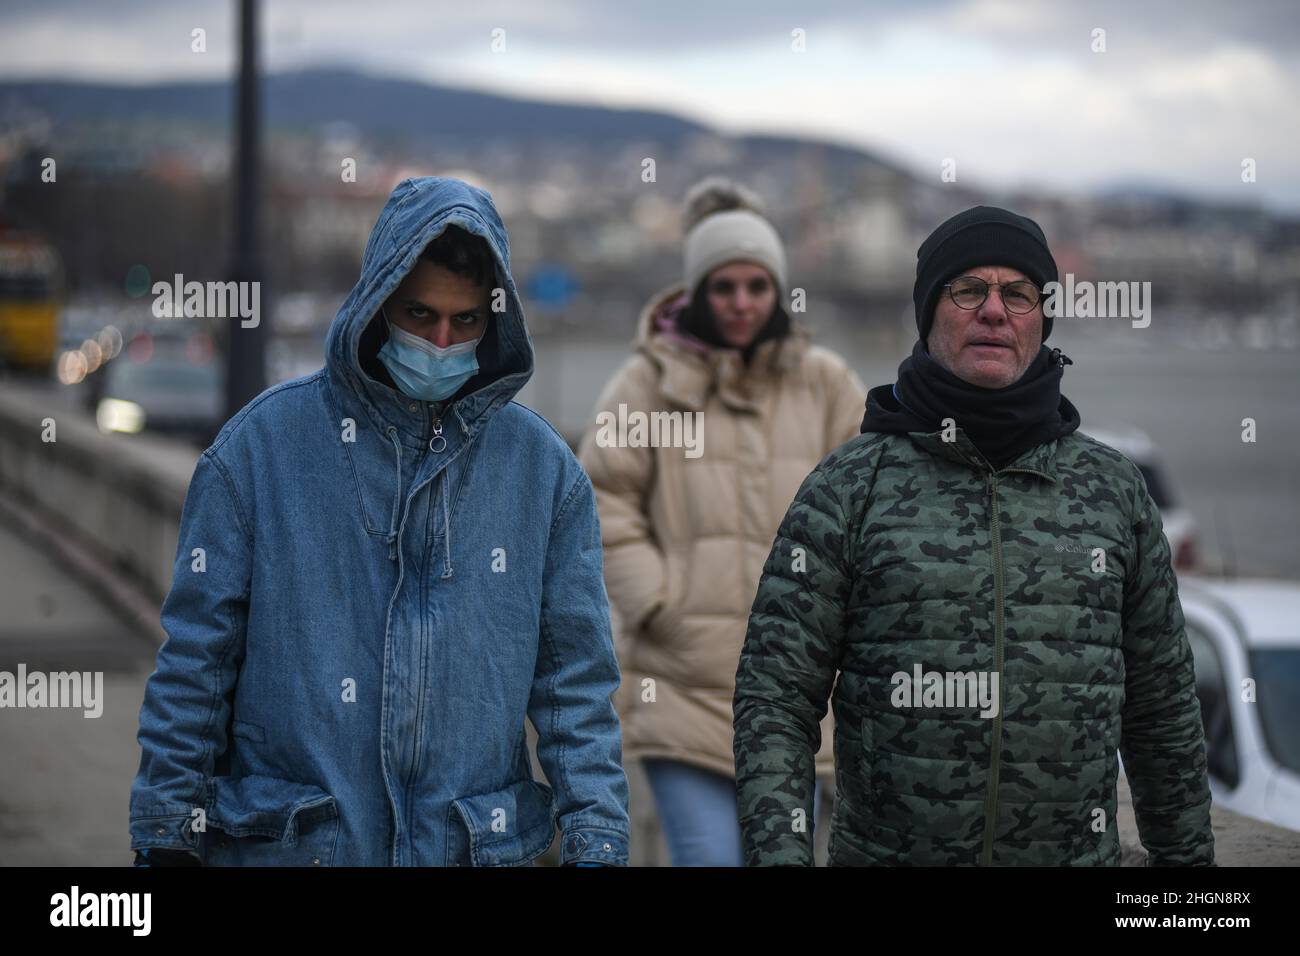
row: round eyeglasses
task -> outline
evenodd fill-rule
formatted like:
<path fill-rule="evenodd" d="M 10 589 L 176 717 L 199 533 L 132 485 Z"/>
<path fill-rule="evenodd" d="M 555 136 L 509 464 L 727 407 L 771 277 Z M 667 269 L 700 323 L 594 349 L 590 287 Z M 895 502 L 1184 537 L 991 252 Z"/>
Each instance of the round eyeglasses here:
<path fill-rule="evenodd" d="M 964 310 L 973 310 L 979 308 L 987 299 L 991 285 L 1001 287 L 1000 293 L 1004 307 L 1010 312 L 1022 314 L 1032 311 L 1041 301 L 1041 291 L 1029 280 L 1018 280 L 1008 283 L 989 283 L 977 276 L 969 275 L 959 277 L 944 286 L 955 305 Z"/>

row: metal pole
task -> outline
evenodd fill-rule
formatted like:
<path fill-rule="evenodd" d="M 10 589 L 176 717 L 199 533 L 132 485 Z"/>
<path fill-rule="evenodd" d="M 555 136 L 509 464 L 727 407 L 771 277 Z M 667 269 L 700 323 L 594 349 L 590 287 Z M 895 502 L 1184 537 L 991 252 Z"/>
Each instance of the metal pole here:
<path fill-rule="evenodd" d="M 257 23 L 258 5 L 256 0 L 239 0 L 240 61 L 236 92 L 237 109 L 233 163 L 235 178 L 235 218 L 231 264 L 232 279 L 239 283 L 259 283 L 259 308 L 256 325 L 244 326 L 253 320 L 237 314 L 228 317 L 225 392 L 226 418 L 232 416 L 266 387 L 265 346 L 268 334 L 269 298 L 264 282 L 259 239 L 260 187 L 260 111 L 257 54 Z M 251 303 L 251 294 L 243 292 L 240 299 Z"/>

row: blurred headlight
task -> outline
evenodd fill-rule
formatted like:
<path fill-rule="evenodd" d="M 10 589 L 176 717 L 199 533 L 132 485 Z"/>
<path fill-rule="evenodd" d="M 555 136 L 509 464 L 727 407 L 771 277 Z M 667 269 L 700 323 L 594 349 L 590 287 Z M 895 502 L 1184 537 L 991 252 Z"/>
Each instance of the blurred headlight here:
<path fill-rule="evenodd" d="M 96 413 L 97 425 L 102 432 L 108 433 L 113 432 L 136 433 L 143 429 L 145 420 L 144 410 L 136 403 L 119 399 L 105 398 L 100 401 Z"/>

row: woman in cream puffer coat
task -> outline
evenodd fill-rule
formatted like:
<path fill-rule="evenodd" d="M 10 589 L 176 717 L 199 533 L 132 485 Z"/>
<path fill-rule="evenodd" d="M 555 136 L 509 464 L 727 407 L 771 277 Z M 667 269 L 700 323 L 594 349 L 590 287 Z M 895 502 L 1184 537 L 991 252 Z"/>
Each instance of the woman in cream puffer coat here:
<path fill-rule="evenodd" d="M 732 703 L 738 660 L 754 595 L 774 536 L 801 482 L 827 453 L 858 434 L 865 398 L 863 383 L 837 354 L 809 343 L 807 331 L 792 322 L 780 303 L 789 294 L 781 242 L 750 193 L 726 181 L 711 180 L 697 186 L 687 200 L 685 280 L 653 295 L 639 317 L 633 354 L 609 380 L 578 455 L 594 484 L 601 522 L 607 590 L 616 613 L 623 678 L 617 701 L 623 728 L 624 758 L 644 761 L 674 865 L 743 865 L 735 800 Z M 831 718 L 826 716 L 816 765 L 819 779 L 833 776 Z M 635 427 L 639 415 L 646 426 L 655 413 L 677 413 L 674 430 Z"/>

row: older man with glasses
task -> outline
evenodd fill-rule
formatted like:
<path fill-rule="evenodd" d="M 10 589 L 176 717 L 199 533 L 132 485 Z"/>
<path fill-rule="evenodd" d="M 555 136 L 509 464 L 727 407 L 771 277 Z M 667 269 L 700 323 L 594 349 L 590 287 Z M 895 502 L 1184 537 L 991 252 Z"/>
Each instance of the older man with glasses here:
<path fill-rule="evenodd" d="M 919 247 L 914 296 L 919 338 L 895 383 L 870 390 L 861 434 L 825 458 L 803 483 L 777 534 L 753 604 L 733 698 L 738 798 L 746 860 L 751 865 L 810 865 L 813 857 L 808 827 L 820 723 L 833 690 L 837 795 L 830 836 L 831 865 L 1119 865 L 1116 811 L 1120 753 L 1131 786 L 1139 833 L 1152 865 L 1213 864 L 1204 740 L 1192 660 L 1161 520 L 1138 468 L 1116 451 L 1079 432 L 1080 414 L 1059 392 L 1066 357 L 1043 344 L 1053 328 L 1042 290 L 1058 273 L 1043 232 L 1034 221 L 1005 210 L 978 206 L 947 220 Z"/>

